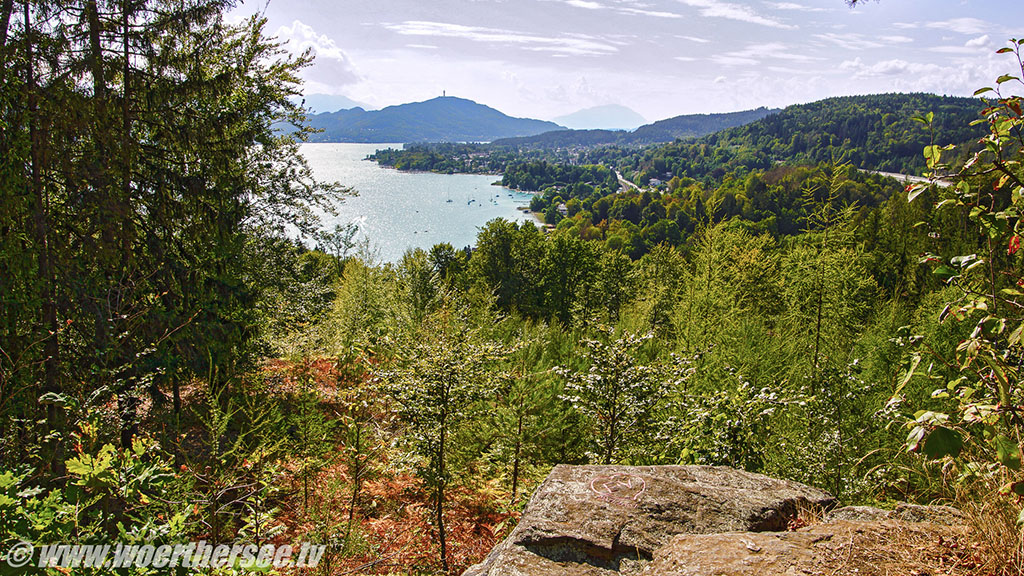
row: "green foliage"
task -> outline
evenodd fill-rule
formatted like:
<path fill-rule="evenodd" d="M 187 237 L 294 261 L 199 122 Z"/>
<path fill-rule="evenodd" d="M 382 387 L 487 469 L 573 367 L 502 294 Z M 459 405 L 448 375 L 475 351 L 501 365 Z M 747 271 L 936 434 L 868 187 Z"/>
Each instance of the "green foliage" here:
<path fill-rule="evenodd" d="M 719 376 L 723 384 L 720 390 L 711 390 L 695 393 L 689 390 L 672 398 L 659 438 L 657 448 L 659 460 L 666 463 L 726 465 L 748 470 L 763 470 L 770 416 L 777 403 L 775 395 L 766 389 L 758 391 L 734 369 L 727 368 Z"/>
<path fill-rule="evenodd" d="M 1019 375 L 1024 316 L 1019 313 L 1020 285 L 1024 280 L 1019 272 L 1021 222 L 1020 205 L 1024 198 L 1024 174 L 1021 170 L 1021 130 L 1024 126 L 1020 97 L 1011 95 L 1009 84 L 1020 84 L 1019 76 L 1005 75 L 997 79 L 996 88 L 982 88 L 976 95 L 994 93 L 995 99 L 984 112 L 984 118 L 973 123 L 989 128 L 981 150 L 974 153 L 961 167 L 949 163 L 951 147 L 928 146 L 923 150 L 933 181 L 956 169 L 954 186 L 943 189 L 934 210 L 950 210 L 966 216 L 982 240 L 975 253 L 942 258 L 929 254 L 925 259 L 938 262 L 933 273 L 952 287 L 954 297 L 939 314 L 939 322 L 963 322 L 973 331 L 956 346 L 955 354 L 945 354 L 920 344 L 897 391 L 897 400 L 914 377 L 927 377 L 940 386 L 932 393 L 933 398 L 955 400 L 953 409 L 919 410 L 908 424 L 907 448 L 931 459 L 953 458 L 964 462 L 963 477 L 1014 478 L 1020 467 L 1022 446 L 1020 405 L 1024 404 Z M 923 370 L 922 361 L 929 356 L 956 368 L 955 374 L 933 374 Z M 1021 57 L 1022 42 L 1015 40 L 999 52 L 1015 54 L 1018 69 L 1024 72 Z M 926 185 L 918 185 L 907 190 L 911 199 L 919 196 Z M 935 122 L 931 116 L 919 120 L 929 127 Z M 1004 494 L 1013 492 L 1012 481 L 1003 488 Z"/>
<path fill-rule="evenodd" d="M 395 401 L 395 413 L 406 425 L 404 440 L 419 459 L 417 471 L 432 493 L 435 523 L 438 533 L 441 563 L 447 568 L 446 534 L 444 520 L 446 489 L 455 476 L 452 461 L 456 435 L 462 425 L 474 416 L 474 411 L 484 396 L 490 373 L 489 367 L 502 353 L 501 348 L 491 343 L 480 342 L 474 330 L 467 322 L 465 311 L 458 308 L 442 307 L 430 317 L 418 334 L 419 339 L 407 349 L 397 368 L 381 375 L 388 393 Z"/>
<path fill-rule="evenodd" d="M 661 366 L 642 362 L 640 347 L 654 335 L 624 334 L 616 339 L 611 328 L 603 328 L 602 340 L 593 339 L 583 340 L 589 366 L 584 372 L 561 368 L 556 371 L 566 378 L 565 398 L 587 417 L 593 429 L 594 445 L 594 456 L 604 464 L 640 461 L 649 453 L 655 428 L 654 413 L 658 404 L 678 382 L 665 382 L 667 374 Z"/>
<path fill-rule="evenodd" d="M 77 452 L 64 463 L 69 478 L 64 488 L 41 485 L 34 471 L 27 467 L 0 470 L 0 544 L 6 552 L 19 542 L 28 542 L 40 546 L 66 542 L 72 536 L 82 543 L 107 544 L 117 541 L 126 545 L 175 543 L 184 535 L 191 520 L 191 507 L 186 503 L 173 502 L 164 498 L 181 480 L 171 467 L 170 459 L 153 441 L 137 439 L 129 450 L 96 442 L 94 426 L 86 425 L 76 436 Z M 129 569 L 126 574 L 150 573 L 145 569 Z M 111 573 L 97 569 L 94 573 Z"/>
<path fill-rule="evenodd" d="M 326 340 L 332 344 L 328 351 L 336 354 L 377 344 L 389 331 L 388 298 L 389 298 L 386 282 L 389 276 L 388 272 L 367 265 L 361 260 L 355 259 L 347 262 L 328 320 L 323 328 L 327 333 Z"/>
<path fill-rule="evenodd" d="M 502 172 L 505 166 L 517 159 L 517 155 L 512 152 L 478 144 L 435 143 L 437 144 L 407 144 L 400 150 L 390 148 L 378 150 L 367 158 L 384 166 L 406 171 L 425 171 L 448 174 L 457 173 L 484 174 L 497 174 Z"/>
<path fill-rule="evenodd" d="M 551 373 L 550 369 L 557 359 L 551 357 L 558 353 L 550 349 L 559 332 L 557 325 L 550 327 L 525 321 L 514 336 L 517 347 L 509 354 L 507 365 L 501 374 L 489 418 L 486 423 L 488 429 L 493 430 L 494 437 L 485 455 L 508 479 L 514 504 L 517 500 L 525 480 L 535 478 L 551 464 L 577 460 L 584 450 L 582 444 L 584 435 L 579 430 L 579 415 L 570 404 L 560 399 L 564 386 L 562 381 Z"/>
<path fill-rule="evenodd" d="M 263 35 L 264 20 L 256 18 L 229 25 L 222 20 L 223 1 L 192 0 L 172 6 L 159 3 L 33 2 L 11 22 L 9 42 L 1 52 L 16 65 L 5 66 L 3 134 L 0 149 L 5 165 L 0 202 L 15 209 L 4 211 L 0 249 L 12 275 L 4 284 L 4 304 L 2 378 L 17 390 L 17 401 L 0 403 L 4 422 L 13 417 L 32 419 L 45 411 L 49 428 L 60 428 L 60 411 L 34 401 L 44 393 L 61 394 L 95 404 L 116 401 L 121 419 L 121 446 L 127 448 L 138 431 L 139 408 L 147 397 L 160 405 L 169 387 L 177 409 L 181 406 L 179 382 L 194 375 L 216 375 L 220 387 L 241 374 L 260 348 L 259 327 L 277 331 L 276 321 L 257 316 L 280 302 L 301 300 L 299 317 L 323 302 L 324 294 L 283 294 L 253 253 L 282 254 L 274 236 L 266 233 L 288 223 L 310 232 L 315 221 L 310 210 L 338 189 L 315 183 L 296 146 L 304 134 L 302 111 L 288 101 L 298 90 L 297 72 L 309 62 L 308 56 L 292 57 Z M 31 441 L 31 436 L 3 427 L 6 442 Z M 300 126 L 292 135 L 277 132 L 280 121 Z M 263 288 L 270 292 L 263 308 L 257 305 Z M 59 446 L 50 455 L 60 462 Z"/>
<path fill-rule="evenodd" d="M 982 134 L 970 125 L 979 108 L 977 100 L 920 94 L 886 94 L 880 95 L 831 98 L 813 103 L 792 106 L 756 122 L 714 134 L 694 142 L 680 142 L 643 151 L 632 158 L 628 170 L 639 174 L 647 171 L 658 177 L 685 176 L 705 181 L 718 180 L 726 173 L 769 169 L 776 161 L 791 164 L 815 164 L 839 160 L 848 162 L 857 168 L 918 175 L 926 166 L 918 151 L 928 143 L 929 135 L 912 120 L 914 116 L 933 113 L 938 120 L 935 125 L 939 138 L 946 143 L 969 143 Z"/>
<path fill-rule="evenodd" d="M 617 178 L 613 171 L 604 166 L 591 164 L 583 165 L 567 165 L 552 163 L 545 161 L 511 163 L 504 168 L 501 185 L 514 189 L 528 191 L 539 191 L 551 188 L 557 189 L 564 199 L 589 197 L 597 186 L 603 186 L 610 191 L 617 190 L 619 186 Z"/>

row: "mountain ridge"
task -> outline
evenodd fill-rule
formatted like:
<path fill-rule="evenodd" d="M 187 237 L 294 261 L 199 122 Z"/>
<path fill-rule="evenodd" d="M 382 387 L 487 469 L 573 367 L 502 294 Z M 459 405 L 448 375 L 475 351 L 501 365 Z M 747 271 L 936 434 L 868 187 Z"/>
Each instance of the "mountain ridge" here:
<path fill-rule="evenodd" d="M 391 106 L 375 111 L 356 108 L 312 115 L 308 118 L 311 126 L 322 131 L 309 138 L 313 142 L 389 143 L 394 142 L 487 142 L 503 138 L 529 136 L 563 128 L 553 122 L 511 117 L 491 107 L 461 98 L 444 96 L 425 101 Z"/>
<path fill-rule="evenodd" d="M 613 144 L 631 146 L 666 143 L 681 139 L 701 137 L 727 129 L 745 125 L 757 121 L 781 110 L 763 107 L 737 112 L 681 115 L 647 124 L 630 131 L 602 130 L 598 129 L 584 130 L 561 130 L 530 136 L 495 140 L 495 145 L 529 148 L 563 148 L 577 146 L 585 147 Z"/>

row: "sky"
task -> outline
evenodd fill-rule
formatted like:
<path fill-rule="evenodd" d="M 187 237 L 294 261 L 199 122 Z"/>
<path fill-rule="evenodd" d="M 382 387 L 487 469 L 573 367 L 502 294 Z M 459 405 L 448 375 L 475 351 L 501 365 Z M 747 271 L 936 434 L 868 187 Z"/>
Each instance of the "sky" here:
<path fill-rule="evenodd" d="M 342 95 L 373 108 L 425 100 L 444 94 L 470 99 L 518 117 L 549 119 L 590 107 L 611 104 L 625 105 L 652 121 L 682 114 L 726 112 L 809 102 L 832 96 L 890 92 L 924 92 L 967 96 L 1015 68 L 1013 57 L 993 53 L 1013 37 L 1024 35 L 1024 0 L 869 0 L 850 9 L 842 0 L 373 0 L 348 1 L 326 0 L 250 0 L 233 9 L 231 20 L 262 12 L 268 20 L 267 31 L 296 53 L 309 48 L 316 54 L 315 64 L 303 72 L 306 93 Z"/>

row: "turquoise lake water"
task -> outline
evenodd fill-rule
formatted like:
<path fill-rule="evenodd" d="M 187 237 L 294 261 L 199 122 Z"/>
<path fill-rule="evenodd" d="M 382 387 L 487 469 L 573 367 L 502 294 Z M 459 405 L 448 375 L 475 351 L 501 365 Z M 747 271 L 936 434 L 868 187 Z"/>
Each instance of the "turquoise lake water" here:
<path fill-rule="evenodd" d="M 317 143 L 302 145 L 301 149 L 317 178 L 326 181 L 336 181 L 357 191 L 358 197 L 346 198 L 338 208 L 337 215 L 324 217 L 324 225 L 330 229 L 337 223 L 357 222 L 360 230 L 358 238 L 368 240 L 378 261 L 396 263 L 407 249 L 416 247 L 428 249 L 436 243 L 448 242 L 458 249 L 473 245 L 479 228 L 492 219 L 499 217 L 518 222 L 533 221 L 532 216 L 516 209 L 530 203 L 531 195 L 492 185 L 500 177 L 492 175 L 447 175 L 428 173 L 411 173 L 382 168 L 377 163 L 363 160 L 366 156 L 381 148 L 401 148 L 400 144 L 350 144 Z"/>

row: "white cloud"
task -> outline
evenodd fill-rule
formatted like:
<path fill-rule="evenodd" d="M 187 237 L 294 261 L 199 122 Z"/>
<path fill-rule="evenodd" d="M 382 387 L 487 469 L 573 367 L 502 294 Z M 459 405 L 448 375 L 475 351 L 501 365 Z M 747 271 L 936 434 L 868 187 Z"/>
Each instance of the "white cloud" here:
<path fill-rule="evenodd" d="M 286 41 L 291 49 L 300 52 L 310 48 L 319 56 L 341 60 L 345 60 L 346 56 L 333 40 L 326 35 L 318 34 L 313 27 L 295 19 L 290 27 L 281 26 L 274 34 L 282 40 Z"/>
<path fill-rule="evenodd" d="M 599 3 L 586 0 L 566 0 L 566 4 L 574 7 L 586 9 L 596 10 L 605 8 Z"/>
<path fill-rule="evenodd" d="M 826 33 L 824 34 L 816 34 L 814 37 L 836 45 L 847 50 L 861 50 L 875 48 L 880 48 L 884 44 L 865 38 L 863 35 L 855 33 L 845 33 L 841 34 L 833 33 Z"/>
<path fill-rule="evenodd" d="M 711 59 L 716 63 L 728 66 L 738 66 L 755 65 L 764 60 L 780 60 L 790 62 L 807 63 L 817 61 L 822 59 L 791 50 L 787 45 L 780 43 L 766 43 L 762 44 L 751 44 L 743 49 L 714 55 Z"/>
<path fill-rule="evenodd" d="M 755 66 L 760 64 L 760 60 L 751 57 L 726 54 L 719 54 L 711 56 L 711 60 L 717 64 L 724 66 L 735 66 L 740 67 Z"/>
<path fill-rule="evenodd" d="M 621 13 L 629 15 L 636 15 L 663 18 L 678 19 L 683 17 L 680 14 L 662 11 L 654 11 L 642 9 L 624 7 L 616 9 Z"/>
<path fill-rule="evenodd" d="M 862 78 L 905 75 L 912 73 L 932 73 L 940 71 L 940 66 L 933 64 L 923 64 L 913 63 L 900 59 L 893 59 L 880 61 L 870 65 L 865 64 L 860 57 L 844 62 L 839 66 L 841 70 L 853 72 L 855 77 Z"/>
<path fill-rule="evenodd" d="M 990 43 L 990 39 L 988 35 L 985 35 L 969 40 L 965 43 L 965 47 L 987 47 Z"/>
<path fill-rule="evenodd" d="M 677 35 L 674 37 L 681 39 L 687 40 L 691 42 L 703 44 L 710 43 L 710 40 L 703 38 L 691 36 L 681 35 Z"/>
<path fill-rule="evenodd" d="M 923 91 L 969 95 L 978 87 L 988 85 L 1013 64 L 1008 57 L 993 55 L 1014 22 L 1024 21 L 1024 1 L 999 0 L 999 14 L 978 12 L 978 0 L 881 0 L 851 13 L 840 0 L 408 0 L 338 3 L 274 1 L 268 6 L 241 2 L 231 17 L 264 13 L 270 20 L 269 31 L 281 30 L 295 52 L 305 45 L 319 54 L 315 65 L 303 70 L 307 93 L 343 94 L 373 107 L 427 99 L 447 90 L 518 116 L 548 117 L 617 100 L 652 119 L 692 112 L 718 112 L 806 102 L 830 96 L 901 91 Z M 573 85 L 582 75 L 591 80 L 592 95 Z M 548 94 L 549 87 L 564 86 L 565 95 Z M 930 12 L 916 9 L 928 1 L 936 5 Z"/>
<path fill-rule="evenodd" d="M 930 48 L 932 52 L 948 54 L 975 55 L 985 52 L 989 50 L 990 39 L 988 35 L 985 35 L 969 40 L 962 45 L 947 45 Z"/>
<path fill-rule="evenodd" d="M 778 66 L 766 66 L 765 69 L 766 70 L 790 76 L 803 75 L 817 74 L 820 72 L 812 69 Z"/>
<path fill-rule="evenodd" d="M 724 76 L 719 76 L 714 79 L 713 83 L 716 84 L 724 84 L 727 80 L 728 79 Z"/>
<path fill-rule="evenodd" d="M 449 23 L 422 21 L 408 21 L 395 24 L 384 24 L 385 28 L 402 35 L 453 38 L 468 40 L 476 42 L 506 45 L 515 45 L 527 50 L 569 55 L 604 55 L 617 52 L 617 48 L 609 43 L 600 41 L 592 37 L 580 35 L 557 37 L 547 37 L 500 29 L 453 24 Z"/>
<path fill-rule="evenodd" d="M 927 22 L 924 27 L 932 29 L 946 30 L 966 35 L 971 34 L 979 34 L 992 29 L 992 26 L 986 22 L 976 18 L 965 17 L 941 21 Z"/>
<path fill-rule="evenodd" d="M 778 10 L 809 12 L 823 12 L 827 10 L 819 7 L 812 7 L 801 4 L 790 2 L 767 2 L 766 4 Z"/>
<path fill-rule="evenodd" d="M 760 15 L 747 6 L 729 3 L 718 0 L 677 0 L 688 7 L 698 8 L 701 15 L 710 18 L 723 18 L 770 27 L 785 29 L 795 29 L 796 27 Z"/>
<path fill-rule="evenodd" d="M 977 53 L 977 49 L 960 46 L 937 46 L 929 49 L 932 53 L 962 55 L 969 55 Z"/>
<path fill-rule="evenodd" d="M 359 76 L 345 52 L 327 35 L 318 34 L 314 28 L 298 20 L 294 20 L 290 26 L 280 26 L 274 35 L 287 44 L 287 48 L 297 54 L 309 49 L 315 58 L 313 66 L 302 71 L 302 75 L 314 88 L 322 90 L 324 85 L 341 85 L 353 83 L 359 80 Z"/>
<path fill-rule="evenodd" d="M 638 7 L 620 6 L 610 6 L 590 0 L 563 0 L 566 5 L 578 8 L 592 10 L 602 10 L 611 9 L 621 14 L 636 16 L 646 16 L 651 17 L 676 19 L 683 17 L 679 14 L 672 12 L 653 10 L 648 9 L 646 5 L 638 5 Z"/>
<path fill-rule="evenodd" d="M 917 22 L 908 22 L 894 23 L 893 26 L 899 29 L 917 29 L 924 28 L 949 31 L 966 35 L 979 34 L 992 30 L 993 26 L 987 22 L 973 17 L 961 17 L 941 21 Z"/>
<path fill-rule="evenodd" d="M 873 91 L 881 91 L 887 89 L 898 91 L 920 91 L 941 94 L 955 94 L 968 95 L 979 87 L 989 83 L 1002 71 L 1002 63 L 996 59 L 980 60 L 976 58 L 943 59 L 941 65 L 933 62 L 913 62 L 897 58 L 870 63 L 865 62 L 860 58 L 843 62 L 840 66 L 841 71 L 850 75 L 853 81 L 871 86 Z"/>

